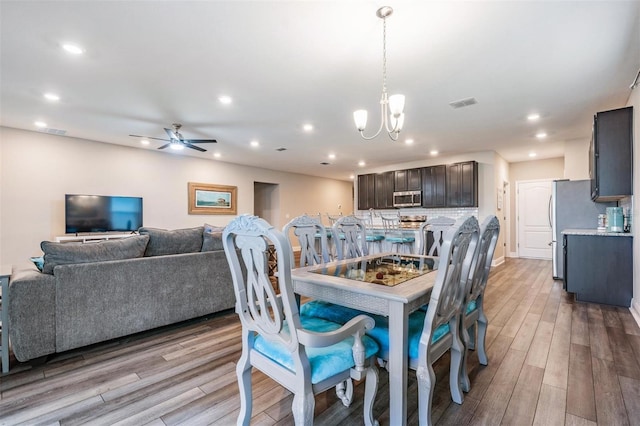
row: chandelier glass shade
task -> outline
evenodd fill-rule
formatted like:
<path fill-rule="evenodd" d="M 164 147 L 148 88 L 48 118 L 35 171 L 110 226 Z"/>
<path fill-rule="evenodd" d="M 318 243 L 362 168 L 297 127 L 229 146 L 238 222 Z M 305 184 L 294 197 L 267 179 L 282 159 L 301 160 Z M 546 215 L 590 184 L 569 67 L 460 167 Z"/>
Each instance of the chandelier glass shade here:
<path fill-rule="evenodd" d="M 377 16 L 383 20 L 383 82 L 382 93 L 380 101 L 381 119 L 380 125 L 378 130 L 373 136 L 365 136 L 364 132 L 366 128 L 368 114 L 366 110 L 358 110 L 353 113 L 355 125 L 362 138 L 369 140 L 378 136 L 384 128 L 392 140 L 397 140 L 400 132 L 404 124 L 404 112 L 405 96 L 400 94 L 388 96 L 386 85 L 386 18 L 393 13 L 393 9 L 388 6 L 383 6 L 376 12 Z"/>

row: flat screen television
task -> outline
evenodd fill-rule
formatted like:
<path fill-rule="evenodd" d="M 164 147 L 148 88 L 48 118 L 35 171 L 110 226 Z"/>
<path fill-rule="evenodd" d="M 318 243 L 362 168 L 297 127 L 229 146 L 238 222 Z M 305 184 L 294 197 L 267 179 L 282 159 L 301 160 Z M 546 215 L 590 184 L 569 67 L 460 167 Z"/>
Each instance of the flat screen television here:
<path fill-rule="evenodd" d="M 135 231 L 143 225 L 143 201 L 141 197 L 87 195 L 65 194 L 65 225 L 66 233 L 124 231 Z"/>

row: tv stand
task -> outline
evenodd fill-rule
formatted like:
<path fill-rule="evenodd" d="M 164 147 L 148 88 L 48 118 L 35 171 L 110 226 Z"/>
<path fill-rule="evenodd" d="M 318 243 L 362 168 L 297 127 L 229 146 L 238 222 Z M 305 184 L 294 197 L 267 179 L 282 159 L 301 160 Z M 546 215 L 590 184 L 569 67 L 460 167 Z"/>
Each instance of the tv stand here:
<path fill-rule="evenodd" d="M 138 234 L 134 231 L 129 232 L 131 233 L 114 233 L 92 234 L 80 234 L 70 235 L 56 236 L 55 241 L 61 243 L 76 242 L 87 243 L 126 238 L 136 235 Z"/>

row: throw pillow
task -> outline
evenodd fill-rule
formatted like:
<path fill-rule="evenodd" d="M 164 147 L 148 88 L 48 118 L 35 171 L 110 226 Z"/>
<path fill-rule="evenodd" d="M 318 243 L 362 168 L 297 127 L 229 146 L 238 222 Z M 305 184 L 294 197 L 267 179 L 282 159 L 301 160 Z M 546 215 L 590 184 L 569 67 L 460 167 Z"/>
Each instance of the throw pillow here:
<path fill-rule="evenodd" d="M 78 244 L 70 243 L 60 243 L 45 241 L 41 242 L 41 248 L 44 253 L 44 258 L 43 273 L 53 274 L 54 266 L 68 264 L 75 264 L 138 258 L 143 256 L 149 239 L 147 235 L 141 235 L 115 240 L 110 240 L 93 243 Z"/>
<path fill-rule="evenodd" d="M 32 261 L 38 270 L 41 272 L 43 271 L 44 263 L 44 256 L 40 256 L 38 257 L 30 257 L 30 261 Z"/>
<path fill-rule="evenodd" d="M 138 232 L 142 235 L 149 235 L 149 241 L 144 256 L 154 256 L 200 252 L 203 244 L 203 226 L 199 227 L 171 230 L 144 227 L 140 228 Z"/>
<path fill-rule="evenodd" d="M 223 250 L 222 235 L 222 231 L 218 231 L 216 232 L 204 232 L 203 235 L 202 252 L 209 251 L 214 251 Z"/>

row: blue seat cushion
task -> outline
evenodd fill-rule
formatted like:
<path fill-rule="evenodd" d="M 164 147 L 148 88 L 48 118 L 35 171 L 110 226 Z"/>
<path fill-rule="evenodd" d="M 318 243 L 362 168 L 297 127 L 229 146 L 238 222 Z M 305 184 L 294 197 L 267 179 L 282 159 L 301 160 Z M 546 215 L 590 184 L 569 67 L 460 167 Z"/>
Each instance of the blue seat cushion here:
<path fill-rule="evenodd" d="M 413 237 L 386 237 L 386 241 L 393 243 L 413 243 L 415 240 L 415 238 Z"/>
<path fill-rule="evenodd" d="M 338 323 L 345 323 L 356 316 L 365 313 L 358 310 L 322 301 L 311 301 L 301 306 L 300 311 L 301 315 L 321 318 Z M 417 359 L 419 343 L 423 328 L 426 312 L 419 310 L 409 315 L 408 323 L 409 357 Z M 374 338 L 380 347 L 379 356 L 384 355 L 389 353 L 389 327 L 388 318 L 380 315 L 366 314 L 374 319 L 375 323 L 374 329 L 366 331 L 368 335 Z M 436 329 L 432 337 L 432 342 L 435 343 L 445 336 L 449 331 L 449 324 L 443 324 Z"/>
<path fill-rule="evenodd" d="M 366 235 L 366 241 L 369 242 L 378 242 L 383 240 L 386 238 L 382 235 Z"/>
<path fill-rule="evenodd" d="M 307 347 L 306 352 L 311 368 L 311 383 L 316 384 L 339 373 L 355 366 L 352 349 L 354 341 L 352 336 L 338 343 L 324 348 L 315 348 Z M 254 349 L 291 371 L 295 372 L 293 359 L 287 347 L 279 342 L 271 342 L 258 334 L 254 343 Z M 301 318 L 302 327 L 307 330 L 321 333 L 333 331 L 339 329 L 342 325 L 324 319 L 305 316 Z M 378 352 L 380 346 L 372 339 L 364 335 L 362 340 L 365 347 L 365 357 L 369 358 Z M 284 323 L 284 332 L 289 333 L 288 324 Z"/>

